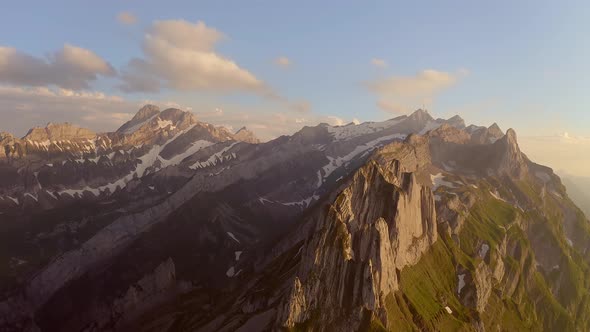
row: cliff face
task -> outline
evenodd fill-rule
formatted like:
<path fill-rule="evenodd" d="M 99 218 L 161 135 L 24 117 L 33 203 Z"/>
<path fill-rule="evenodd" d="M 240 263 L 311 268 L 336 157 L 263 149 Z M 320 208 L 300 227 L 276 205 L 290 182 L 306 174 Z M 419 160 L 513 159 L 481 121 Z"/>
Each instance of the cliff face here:
<path fill-rule="evenodd" d="M 376 314 L 387 327 L 387 316 L 385 310 L 385 298 L 399 288 L 397 273 L 406 266 L 415 264 L 421 256 L 438 238 L 433 196 L 429 188 L 419 185 L 412 173 L 404 173 L 397 161 L 383 167 L 372 161 L 356 172 L 349 186 L 338 195 L 333 204 L 329 204 L 315 224 L 313 235 L 301 249 L 302 260 L 292 283 L 290 295 L 280 307 L 277 319 L 278 326 L 291 327 L 312 320 L 315 327 L 321 330 L 332 328 L 357 330 L 367 310 Z"/>

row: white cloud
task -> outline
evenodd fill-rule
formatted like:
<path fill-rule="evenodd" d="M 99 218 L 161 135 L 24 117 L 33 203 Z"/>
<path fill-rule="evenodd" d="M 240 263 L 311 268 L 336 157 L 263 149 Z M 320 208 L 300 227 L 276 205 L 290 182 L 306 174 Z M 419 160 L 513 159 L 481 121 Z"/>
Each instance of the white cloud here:
<path fill-rule="evenodd" d="M 106 76 L 115 76 L 115 70 L 110 64 L 91 51 L 73 45 L 65 44 L 62 49 L 44 58 L 32 56 L 19 51 L 14 48 L 0 46 L 0 82 L 14 85 L 35 86 L 43 86 L 54 85 L 62 88 L 79 90 L 89 88 L 89 83 L 97 79 L 99 75 Z"/>
<path fill-rule="evenodd" d="M 274 60 L 275 64 L 281 67 L 286 68 L 290 66 L 291 64 L 291 60 L 288 58 L 284 56 L 281 56 Z"/>
<path fill-rule="evenodd" d="M 137 20 L 136 16 L 128 12 L 122 12 L 117 15 L 117 19 L 119 23 L 126 25 L 132 25 L 136 23 L 138 21 Z"/>
<path fill-rule="evenodd" d="M 459 79 L 468 74 L 465 70 L 460 70 L 456 73 L 452 73 L 428 69 L 420 72 L 413 76 L 393 76 L 383 79 L 374 80 L 366 83 L 367 88 L 378 96 L 377 106 L 384 111 L 396 113 L 406 113 L 419 107 L 431 105 L 437 94 L 457 83 Z"/>
<path fill-rule="evenodd" d="M 182 20 L 155 21 L 145 35 L 143 42 L 143 48 L 144 58 L 133 58 L 122 72 L 123 83 L 119 87 L 125 92 L 158 92 L 163 89 L 169 89 L 179 91 L 199 91 L 225 94 L 238 92 L 257 95 L 271 101 L 276 102 L 291 110 L 299 112 L 307 112 L 310 108 L 309 103 L 302 101 L 292 101 L 279 94 L 252 73 L 239 65 L 234 61 L 216 52 L 215 45 L 225 38 L 224 34 L 201 21 L 193 23 Z"/>
<path fill-rule="evenodd" d="M 224 36 L 221 32 L 207 26 L 201 21 L 194 24 L 183 20 L 171 20 L 167 21 L 156 21 L 145 36 L 143 44 L 145 59 L 133 59 L 123 74 L 124 82 L 122 87 L 124 91 L 143 91 L 154 92 L 163 87 L 184 91 L 199 90 L 221 92 L 247 91 L 261 93 L 269 93 L 268 89 L 263 82 L 231 60 L 215 52 L 214 47 Z"/>
<path fill-rule="evenodd" d="M 374 58 L 371 60 L 371 64 L 376 67 L 380 68 L 384 68 L 388 66 L 387 62 L 383 59 L 378 58 Z"/>

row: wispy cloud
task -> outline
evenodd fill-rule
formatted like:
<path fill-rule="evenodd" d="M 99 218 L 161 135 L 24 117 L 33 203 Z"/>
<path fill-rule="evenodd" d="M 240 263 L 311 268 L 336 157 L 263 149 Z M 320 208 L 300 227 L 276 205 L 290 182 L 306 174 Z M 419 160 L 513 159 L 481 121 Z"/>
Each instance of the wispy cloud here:
<path fill-rule="evenodd" d="M 300 112 L 309 110 L 308 102 L 292 101 L 280 94 L 251 72 L 237 64 L 234 60 L 220 54 L 215 50 L 215 46 L 225 38 L 224 34 L 201 21 L 193 23 L 182 20 L 155 21 L 144 36 L 143 47 L 144 58 L 133 58 L 122 71 L 122 78 L 123 82 L 119 87 L 125 92 L 158 92 L 164 89 L 180 91 L 198 91 L 223 94 L 240 93 L 254 94 L 269 100 L 280 103 L 288 108 Z"/>

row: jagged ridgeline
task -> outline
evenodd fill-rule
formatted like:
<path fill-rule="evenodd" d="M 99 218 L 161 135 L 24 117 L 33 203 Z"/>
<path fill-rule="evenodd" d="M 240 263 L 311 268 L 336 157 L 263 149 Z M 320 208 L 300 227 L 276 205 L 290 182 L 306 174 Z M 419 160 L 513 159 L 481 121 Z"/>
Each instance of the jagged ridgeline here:
<path fill-rule="evenodd" d="M 228 293 L 229 298 L 207 318 L 190 309 L 191 297 L 162 307 L 157 320 L 145 316 L 141 326 L 162 327 L 173 322 L 178 329 L 206 331 L 220 330 L 373 331 L 587 331 L 590 317 L 589 288 L 588 221 L 571 202 L 559 180 L 548 168 L 532 163 L 520 152 L 514 131 L 485 146 L 469 145 L 470 136 L 464 131 L 445 125 L 423 137 L 411 136 L 402 143 L 393 143 L 380 149 L 325 199 L 314 206 L 295 229 L 275 244 L 271 255 L 258 263 L 260 270 L 253 271 Z"/>
<path fill-rule="evenodd" d="M 32 129 L 23 139 L 0 133 L 0 270 L 0 331 L 495 331 L 590 331 L 590 222 L 570 200 L 564 186 L 551 169 L 531 162 L 519 149 L 515 131 L 504 132 L 495 124 L 489 127 L 466 126 L 461 118 L 434 119 L 423 110 L 386 121 L 332 127 L 324 123 L 262 144 L 245 127 L 234 133 L 199 121 L 193 114 L 175 109 L 161 111 L 149 104 L 115 132 L 97 134 L 67 123 Z"/>

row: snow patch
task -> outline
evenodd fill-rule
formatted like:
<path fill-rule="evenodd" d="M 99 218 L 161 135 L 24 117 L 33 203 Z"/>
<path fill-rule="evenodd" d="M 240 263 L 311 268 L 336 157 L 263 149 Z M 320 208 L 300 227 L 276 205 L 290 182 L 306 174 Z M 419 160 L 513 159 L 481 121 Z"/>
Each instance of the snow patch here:
<path fill-rule="evenodd" d="M 489 245 L 485 243 L 483 243 L 479 251 L 479 257 L 483 259 L 486 255 L 489 250 Z"/>
<path fill-rule="evenodd" d="M 155 145 L 145 154 L 139 158 L 140 162 L 136 165 L 136 169 L 132 171 L 122 178 L 111 183 L 101 186 L 93 188 L 87 186 L 81 189 L 69 189 L 60 191 L 59 194 L 67 194 L 73 197 L 83 194 L 85 192 L 89 192 L 97 196 L 102 192 L 108 189 L 111 194 L 118 189 L 116 188 L 122 188 L 126 187 L 127 183 L 134 179 L 136 176 L 140 178 L 147 174 L 147 170 L 154 165 L 156 160 L 160 160 L 162 164 L 171 165 L 177 161 L 176 157 L 170 161 L 162 162 L 163 159 L 159 157 L 159 153 L 169 144 L 178 138 L 178 137 L 192 129 L 195 126 L 193 125 L 188 128 L 178 133 L 162 145 Z M 115 153 L 115 152 L 111 152 L 108 156 L 110 160 Z M 181 158 L 179 162 L 185 158 Z"/>
<path fill-rule="evenodd" d="M 47 194 L 48 194 L 53 198 L 57 200 L 58 198 L 56 195 L 48 190 L 45 190 Z"/>
<path fill-rule="evenodd" d="M 502 198 L 497 194 L 494 192 L 490 191 L 490 194 L 496 199 L 501 201 L 506 202 L 506 200 Z"/>
<path fill-rule="evenodd" d="M 263 197 L 259 197 L 258 200 L 261 204 L 270 203 L 274 203 L 274 202 Z"/>
<path fill-rule="evenodd" d="M 130 127 L 123 131 L 124 134 L 129 134 L 133 133 L 139 129 L 145 124 L 149 122 L 157 116 L 160 114 L 158 113 L 151 117 L 131 127 Z"/>
<path fill-rule="evenodd" d="M 231 278 L 232 277 L 238 276 L 240 274 L 241 270 L 235 272 L 235 267 L 233 266 L 226 271 L 226 276 Z"/>
<path fill-rule="evenodd" d="M 214 166 L 218 164 L 231 159 L 236 158 L 235 152 L 229 155 L 223 155 L 235 145 L 240 142 L 235 142 L 230 145 L 224 148 L 220 151 L 210 156 L 207 160 L 202 162 L 198 161 L 188 167 L 191 169 L 206 168 L 204 167 Z"/>
<path fill-rule="evenodd" d="M 38 202 L 38 198 L 35 196 L 29 193 L 25 193 L 24 196 L 26 196 L 30 197 L 34 200 Z"/>
<path fill-rule="evenodd" d="M 216 143 L 204 140 L 198 140 L 200 141 L 193 142 L 187 150 L 180 154 L 176 155 L 170 159 L 165 159 L 159 156 L 158 157 L 161 163 L 163 168 L 170 166 L 173 166 L 178 164 L 187 157 L 197 152 L 203 148 L 204 148 L 212 145 Z"/>
<path fill-rule="evenodd" d="M 461 291 L 465 285 L 465 274 L 462 274 L 458 275 L 458 287 L 457 294 L 460 294 Z"/>
<path fill-rule="evenodd" d="M 313 195 L 309 197 L 300 201 L 293 202 L 281 203 L 282 204 L 286 206 L 299 206 L 308 207 L 312 201 L 319 199 L 319 196 L 317 195 Z"/>
<path fill-rule="evenodd" d="M 17 205 L 19 205 L 19 201 L 18 198 L 14 198 L 10 196 L 7 196 L 5 197 L 11 200 Z"/>
<path fill-rule="evenodd" d="M 566 239 L 566 240 L 569 246 L 573 247 L 573 241 L 571 239 L 567 238 Z"/>
<path fill-rule="evenodd" d="M 342 156 L 336 157 L 327 156 L 330 162 L 321 169 L 324 171 L 324 179 L 328 177 L 333 172 L 340 167 L 344 165 L 363 153 L 367 153 L 375 148 L 380 142 L 396 139 L 404 139 L 407 135 L 399 134 L 394 134 L 392 135 L 384 136 L 368 142 L 362 145 L 356 146 L 355 149 L 346 155 Z"/>
<path fill-rule="evenodd" d="M 378 132 L 383 130 L 394 126 L 405 120 L 405 118 L 400 119 L 392 119 L 381 122 L 367 122 L 360 124 L 350 124 L 343 126 L 328 126 L 326 127 L 329 133 L 337 140 L 348 140 L 352 138 L 367 134 Z"/>
<path fill-rule="evenodd" d="M 228 236 L 229 236 L 235 241 L 238 243 L 240 243 L 240 241 L 236 238 L 234 234 L 230 232 L 227 232 Z"/>
<path fill-rule="evenodd" d="M 439 173 L 435 175 L 430 175 L 431 180 L 433 184 L 432 190 L 435 191 L 441 186 L 445 186 L 451 188 L 455 188 L 456 186 L 454 183 L 444 180 L 444 175 L 443 177 L 442 173 Z"/>
<path fill-rule="evenodd" d="M 159 118 L 158 119 L 157 124 L 158 128 L 165 128 L 169 126 L 171 127 L 170 130 L 177 128 L 173 125 L 172 121 L 168 120 L 163 120 Z"/>

